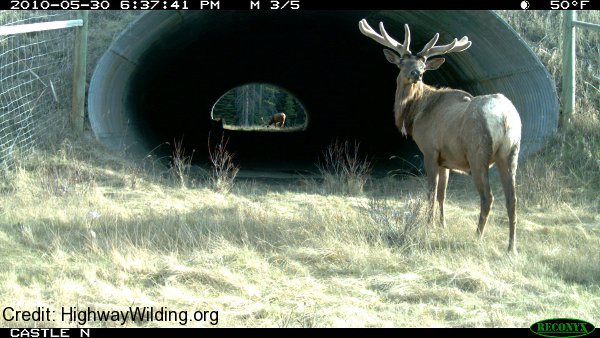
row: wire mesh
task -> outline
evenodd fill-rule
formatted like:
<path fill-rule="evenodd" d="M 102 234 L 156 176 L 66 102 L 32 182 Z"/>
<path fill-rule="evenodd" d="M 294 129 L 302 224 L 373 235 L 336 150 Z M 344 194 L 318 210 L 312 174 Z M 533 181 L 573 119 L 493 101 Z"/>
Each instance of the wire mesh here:
<path fill-rule="evenodd" d="M 64 126 L 71 99 L 72 52 L 74 40 L 74 29 L 53 30 L 0 36 L 0 166 L 11 168 L 17 160 L 31 154 L 36 147 L 43 144 L 50 128 Z M 0 26 L 6 26 L 74 19 L 76 13 L 69 11 L 0 11 Z"/>

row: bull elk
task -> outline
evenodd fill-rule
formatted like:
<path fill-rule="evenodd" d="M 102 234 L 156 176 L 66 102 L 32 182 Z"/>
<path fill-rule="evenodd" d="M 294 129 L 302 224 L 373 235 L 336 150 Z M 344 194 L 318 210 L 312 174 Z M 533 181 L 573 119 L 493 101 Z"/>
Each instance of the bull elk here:
<path fill-rule="evenodd" d="M 511 101 L 501 94 L 474 96 L 464 91 L 448 88 L 437 89 L 422 82 L 423 75 L 426 71 L 438 69 L 444 62 L 444 57 L 429 59 L 434 56 L 463 51 L 470 47 L 471 43 L 466 36 L 447 45 L 435 46 L 439 37 L 438 33 L 424 46 L 423 50 L 414 56 L 410 50 L 410 31 L 408 25 L 404 25 L 405 31 L 404 43 L 400 44 L 387 34 L 383 23 L 379 23 L 381 35 L 368 25 L 364 18 L 359 24 L 359 29 L 364 35 L 393 50 L 385 49 L 384 53 L 387 60 L 396 65 L 400 70 L 397 80 L 394 109 L 396 127 L 405 135 L 411 135 L 422 153 L 429 186 L 430 209 L 429 220 L 434 223 L 436 199 L 439 204 L 441 221 L 441 225 L 445 227 L 444 206 L 449 170 L 470 174 L 480 195 L 480 214 L 477 233 L 482 238 L 490 210 L 494 201 L 489 182 L 489 168 L 496 163 L 504 191 L 509 222 L 509 240 L 508 251 L 516 254 L 516 195 L 515 180 L 521 136 L 521 121 L 518 113 Z"/>
<path fill-rule="evenodd" d="M 282 112 L 278 113 L 273 114 L 269 122 L 266 127 L 271 127 L 269 126 L 274 125 L 277 127 L 284 128 L 286 119 L 286 114 Z"/>

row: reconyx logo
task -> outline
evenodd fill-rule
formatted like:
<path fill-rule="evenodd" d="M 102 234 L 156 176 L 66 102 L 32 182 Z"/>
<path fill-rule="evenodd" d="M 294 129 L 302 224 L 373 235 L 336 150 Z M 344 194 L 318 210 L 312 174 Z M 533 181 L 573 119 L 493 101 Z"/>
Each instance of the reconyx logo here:
<path fill-rule="evenodd" d="M 535 334 L 546 337 L 558 337 L 563 338 L 584 336 L 592 333 L 595 329 L 594 325 L 588 322 L 579 319 L 563 318 L 558 318 L 554 319 L 548 319 L 539 321 L 531 325 L 530 330 Z"/>

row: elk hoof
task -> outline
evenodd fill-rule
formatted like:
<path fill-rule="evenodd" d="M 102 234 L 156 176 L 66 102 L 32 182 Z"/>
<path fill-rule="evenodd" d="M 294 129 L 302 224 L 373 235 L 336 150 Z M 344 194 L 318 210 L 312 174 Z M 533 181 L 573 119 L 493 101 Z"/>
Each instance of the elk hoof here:
<path fill-rule="evenodd" d="M 515 246 L 511 244 L 510 244 L 508 248 L 508 253 L 513 255 L 516 256 L 518 255 L 518 253 L 516 249 L 516 246 Z"/>
<path fill-rule="evenodd" d="M 476 234 L 479 240 L 483 240 L 483 232 L 478 229 L 476 230 Z"/>

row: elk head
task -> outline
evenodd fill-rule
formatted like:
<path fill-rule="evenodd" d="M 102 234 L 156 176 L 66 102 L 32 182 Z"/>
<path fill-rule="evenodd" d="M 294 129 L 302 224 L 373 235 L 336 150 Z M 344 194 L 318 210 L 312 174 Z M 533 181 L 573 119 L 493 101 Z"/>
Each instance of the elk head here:
<path fill-rule="evenodd" d="M 414 55 L 410 50 L 410 31 L 409 26 L 405 24 L 405 34 L 404 43 L 401 44 L 388 35 L 382 22 L 379 26 L 381 34 L 377 33 L 373 28 L 371 28 L 365 18 L 359 22 L 359 30 L 366 36 L 387 47 L 393 50 L 384 49 L 385 56 L 388 61 L 398 66 L 400 73 L 397 80 L 398 85 L 408 85 L 422 82 L 423 74 L 428 70 L 434 70 L 439 68 L 444 62 L 445 58 L 439 58 L 429 59 L 430 57 L 447 53 L 464 51 L 471 46 L 471 41 L 465 36 L 459 40 L 455 39 L 450 44 L 438 46 L 434 46 L 439 38 L 439 33 L 436 33 L 432 39 L 426 44 L 422 51 Z"/>

